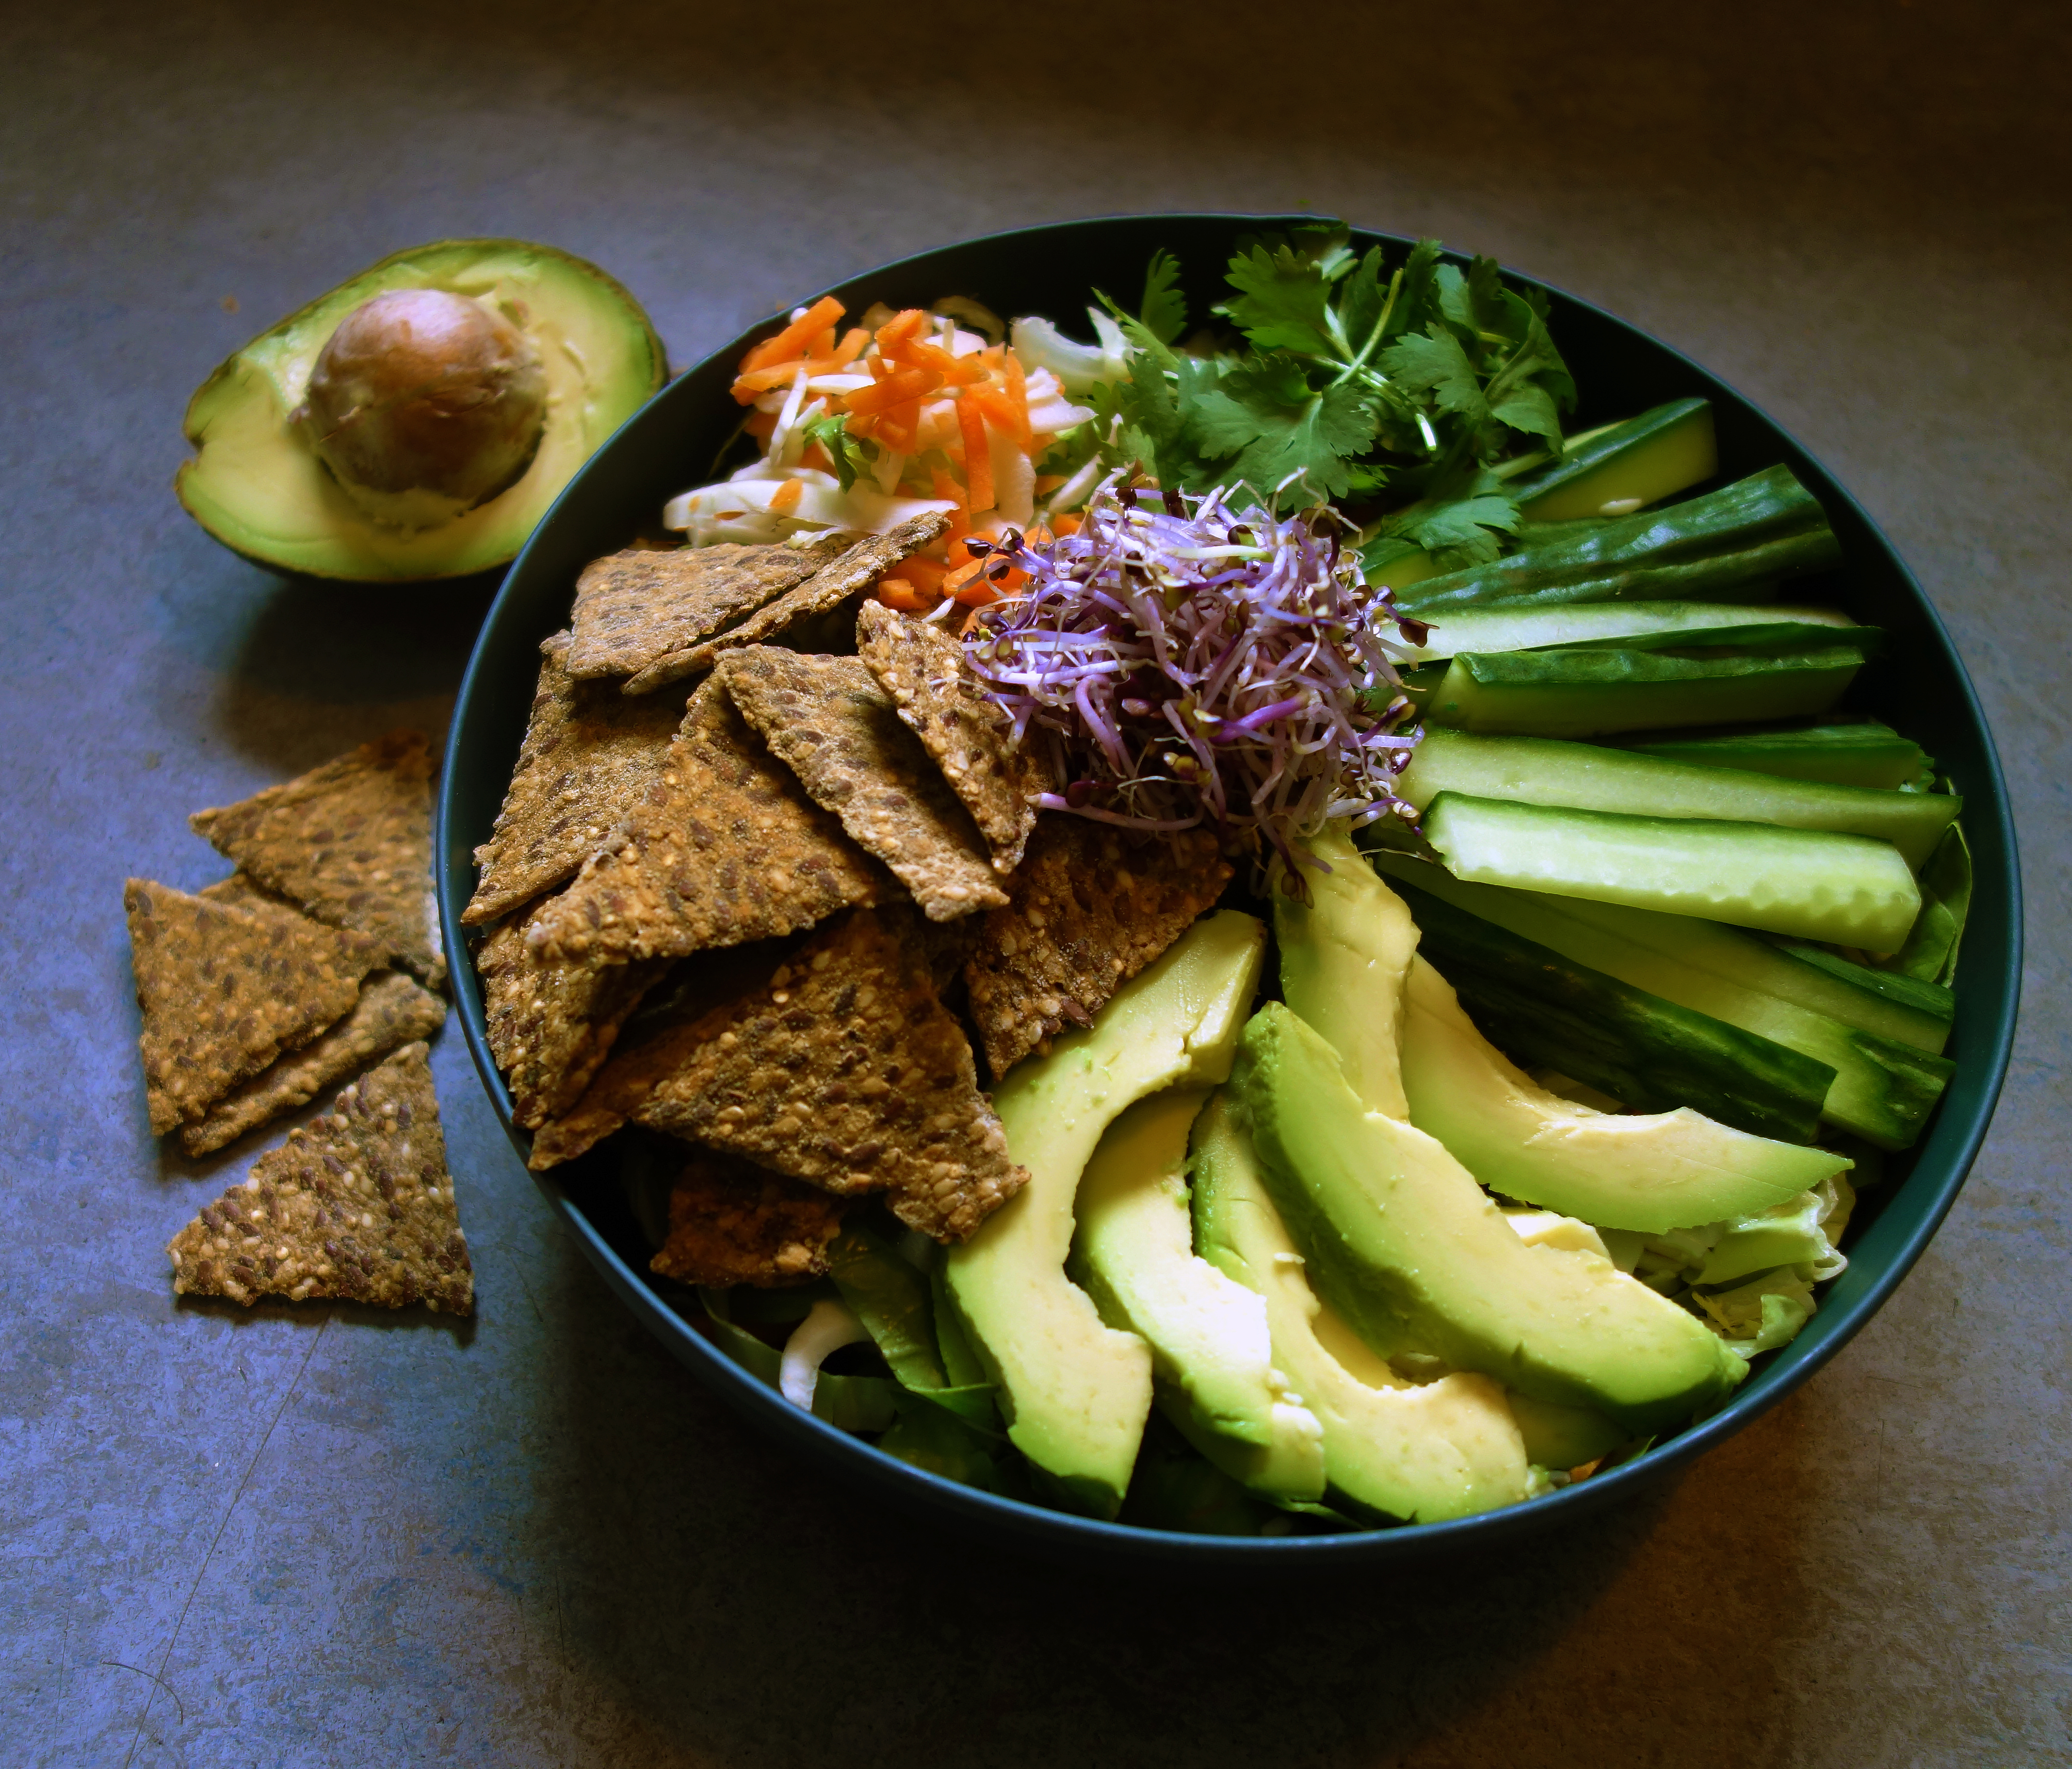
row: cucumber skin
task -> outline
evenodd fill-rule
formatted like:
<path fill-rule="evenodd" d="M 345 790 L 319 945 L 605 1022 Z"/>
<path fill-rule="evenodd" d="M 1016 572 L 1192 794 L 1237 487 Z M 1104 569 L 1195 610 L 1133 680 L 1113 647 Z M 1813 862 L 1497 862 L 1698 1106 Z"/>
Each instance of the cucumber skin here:
<path fill-rule="evenodd" d="M 1819 504 L 1784 466 L 1777 466 L 1695 499 L 1603 523 L 1572 538 L 1556 540 L 1418 583 L 1400 601 L 1405 612 L 1428 622 L 1441 621 L 1446 609 L 1504 606 L 1523 607 L 1620 600 L 1735 600 L 1729 593 L 1753 581 L 1786 578 L 1832 568 L 1840 563 L 1840 548 Z"/>
<path fill-rule="evenodd" d="M 1422 936 L 1420 949 L 1445 976 L 1486 1037 L 1527 1067 L 1555 1067 L 1643 1111 L 1665 1111 L 1685 1105 L 1732 1127 L 1783 1141 L 1811 1142 L 1836 1070 L 1763 1037 L 1638 989 L 1440 900 L 1392 873 L 1394 887 L 1408 902 Z"/>
<path fill-rule="evenodd" d="M 1916 871 L 1926 862 L 1963 804 L 1959 798 L 1793 782 L 1746 770 L 1677 763 L 1625 750 L 1556 739 L 1471 733 L 1435 726 L 1427 733 L 1396 786 L 1397 794 L 1422 811 L 1441 791 L 1635 815 L 1777 824 L 1781 827 L 1866 836 L 1891 842 Z"/>
<path fill-rule="evenodd" d="M 1711 404 L 1703 398 L 1686 398 L 1660 405 L 1577 442 L 1572 439 L 1560 460 L 1522 475 L 1508 488 L 1528 519 L 1550 521 L 1598 515 L 1603 503 L 1630 494 L 1611 483 L 1621 477 L 1644 482 L 1641 501 L 1649 503 L 1712 478 L 1718 470 Z M 1689 464 L 1666 477 L 1659 471 L 1659 457 L 1687 454 Z"/>
<path fill-rule="evenodd" d="M 1881 629 L 1856 626 L 1841 611 L 1799 605 L 1751 607 L 1741 604 L 1622 601 L 1523 610 L 1462 610 L 1429 626 L 1429 638 L 1413 654 L 1418 662 L 1449 657 L 1461 652 L 1492 653 L 1562 649 L 1655 650 L 1706 647 L 1802 649 L 1829 643 L 1848 643 L 1867 652 L 1882 638 Z"/>
<path fill-rule="evenodd" d="M 1689 724 L 1750 722 L 1823 712 L 1832 706 L 1852 682 L 1864 659 L 1852 647 L 1835 646 L 1772 656 L 1701 659 L 1667 656 L 1653 651 L 1609 648 L 1457 655 L 1429 698 L 1425 715 L 1434 722 L 1469 730 L 1504 734 L 1579 737 Z"/>
<path fill-rule="evenodd" d="M 1955 1069 L 1948 1059 L 1847 1024 L 1766 989 L 1761 981 L 1770 948 L 1756 937 L 1716 924 L 1460 881 L 1431 863 L 1391 853 L 1372 853 L 1369 859 L 1401 891 L 1423 880 L 1457 913 L 1490 921 L 1521 939 L 1546 945 L 1573 964 L 1593 967 L 1630 987 L 1790 1049 L 1836 1071 L 1820 1111 L 1823 1120 L 1885 1151 L 1912 1146 Z M 1729 977 L 1671 950 L 1683 926 L 1706 938 L 1746 941 L 1751 950 L 1746 970 Z M 1653 941 L 1622 928 L 1629 921 L 1655 934 Z"/>
<path fill-rule="evenodd" d="M 1782 778 L 1837 785 L 1890 789 L 1908 786 L 1933 769 L 1921 746 L 1875 722 L 1816 725 L 1799 731 L 1761 732 L 1652 741 L 1647 737 L 1627 739 L 1620 746 L 1633 752 L 1696 765 L 1732 767 Z"/>

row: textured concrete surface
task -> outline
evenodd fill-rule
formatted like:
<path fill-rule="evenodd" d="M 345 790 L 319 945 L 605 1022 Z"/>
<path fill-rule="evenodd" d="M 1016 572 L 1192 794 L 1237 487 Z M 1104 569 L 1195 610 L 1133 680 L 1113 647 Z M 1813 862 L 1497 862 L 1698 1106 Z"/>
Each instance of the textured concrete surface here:
<path fill-rule="evenodd" d="M 2065 1074 L 2068 1040 L 2066 664 L 2069 35 L 2062 7 L 1915 5 L 1046 9 L 400 6 L 212 5 L 0 9 L 0 748 L 10 1034 L 0 1060 L 0 1765 L 2037 1765 L 2072 1762 Z M 282 581 L 218 550 L 170 499 L 187 392 L 249 333 L 391 248 L 447 234 L 534 236 L 596 257 L 631 285 L 683 363 L 800 290 L 891 255 L 995 227 L 1120 209 L 1308 203 L 1390 229 L 1435 231 L 1609 305 L 1720 370 L 1797 430 L 1882 520 L 1951 622 L 2003 744 L 2024 838 L 2032 932 L 2024 1040 L 1990 1144 L 1943 1234 L 1873 1328 L 1794 1401 L 1630 1513 L 1496 1558 L 1367 1588 L 1284 1595 L 1111 1587 L 935 1546 L 783 1465 L 667 1363 L 579 1262 L 501 1142 L 450 1031 L 437 1065 L 482 1298 L 475 1324 L 173 1305 L 161 1247 L 269 1139 L 191 1165 L 147 1137 L 119 900 L 127 872 L 196 886 L 220 870 L 182 820 L 402 720 L 442 724 L 489 587 L 375 593 Z"/>

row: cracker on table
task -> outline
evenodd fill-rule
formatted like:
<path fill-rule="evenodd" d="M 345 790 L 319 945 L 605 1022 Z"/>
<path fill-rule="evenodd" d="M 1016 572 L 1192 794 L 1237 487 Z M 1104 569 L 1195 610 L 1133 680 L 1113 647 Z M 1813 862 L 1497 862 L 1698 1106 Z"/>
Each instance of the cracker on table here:
<path fill-rule="evenodd" d="M 1163 953 L 1218 897 L 1231 872 L 1211 833 L 1194 830 L 1177 838 L 1131 839 L 1120 831 L 1066 813 L 1040 818 L 1022 864 L 1009 881 L 1011 902 L 987 914 L 964 970 L 971 1016 L 979 1028 L 990 1073 L 995 1080 L 1043 1040 L 1071 1025 L 1085 1026 L 1120 986 Z"/>
<path fill-rule="evenodd" d="M 610 963 L 594 955 L 561 956 L 540 952 L 527 936 L 553 900 L 508 922 L 491 933 L 476 952 L 487 1042 L 511 1091 L 514 1121 L 530 1129 L 573 1106 L 609 1055 L 621 1026 L 670 963 L 667 959 Z"/>
<path fill-rule="evenodd" d="M 460 919 L 470 924 L 485 924 L 566 883 L 656 782 L 684 711 L 681 697 L 664 693 L 628 700 L 611 684 L 578 681 L 566 667 L 570 639 L 565 632 L 548 639 L 527 731 L 514 773 L 489 839 L 475 850 L 479 884 Z"/>
<path fill-rule="evenodd" d="M 534 914 L 528 937 L 544 954 L 618 962 L 664 957 L 778 937 L 815 924 L 846 906 L 878 901 L 898 889 L 882 867 L 849 839 L 837 818 L 813 803 L 793 774 L 750 729 L 719 683 L 709 679 L 696 692 L 656 785 L 567 889 Z"/>
<path fill-rule="evenodd" d="M 796 1180 L 718 1151 L 700 1151 L 689 1156 L 674 1178 L 668 1203 L 668 1237 L 649 1262 L 652 1271 L 686 1284 L 724 1289 L 742 1285 L 766 1289 L 808 1283 L 828 1271 L 828 1246 L 839 1230 L 849 1202 Z"/>
<path fill-rule="evenodd" d="M 381 971 L 368 977 L 354 1005 L 346 1016 L 299 1049 L 286 1053 L 209 1107 L 201 1121 L 183 1127 L 182 1142 L 189 1155 L 205 1155 L 302 1105 L 405 1044 L 429 1038 L 442 1027 L 447 1011 L 444 999 L 401 972 Z"/>
<path fill-rule="evenodd" d="M 808 579 L 849 549 L 853 536 L 834 533 L 808 546 L 717 544 L 705 548 L 623 551 L 590 564 L 578 578 L 566 667 L 573 678 L 624 677 L 636 674 L 665 655 L 682 651 L 744 618 Z"/>
<path fill-rule="evenodd" d="M 422 733 L 398 731 L 360 748 L 286 783 L 267 788 L 236 804 L 195 812 L 191 825 L 256 880 L 319 919 L 372 935 L 385 942 L 392 955 L 432 987 L 441 987 L 446 973 L 431 880 L 432 753 Z"/>
<path fill-rule="evenodd" d="M 127 880 L 125 900 L 142 1028 L 139 1043 L 154 1135 L 200 1119 L 210 1106 L 286 1051 L 301 1046 L 352 1009 L 363 976 L 387 960 L 382 942 L 294 914 L 258 911 L 184 893 L 146 879 Z"/>
<path fill-rule="evenodd" d="M 758 989 L 731 1006 L 635 1114 L 636 1122 L 749 1158 L 841 1196 L 882 1192 L 899 1220 L 944 1242 L 962 1242 L 1028 1178 L 1009 1160 L 1003 1129 L 976 1085 L 973 1055 L 960 1027 L 937 998 L 911 910 L 857 910 L 816 933 Z"/>
<path fill-rule="evenodd" d="M 971 667 L 961 641 L 930 622 L 910 617 L 877 601 L 866 601 L 858 613 L 857 653 L 897 706 L 899 718 L 914 732 L 970 813 L 992 851 L 993 865 L 1002 874 L 1018 868 L 1038 815 L 1036 797 L 1051 786 L 1044 764 L 1016 738 L 1013 720 Z"/>
<path fill-rule="evenodd" d="M 739 649 L 722 659 L 714 675 L 777 757 L 790 765 L 815 802 L 837 815 L 851 839 L 886 864 L 932 921 L 947 921 L 1008 901 L 993 872 L 976 824 L 861 659 L 803 655 L 767 645 Z"/>
<path fill-rule="evenodd" d="M 737 999 L 763 983 L 799 942 L 791 939 L 763 942 L 701 954 L 696 963 L 680 965 L 626 1020 L 607 1059 L 574 1103 L 537 1127 L 528 1162 L 534 1171 L 544 1171 L 580 1155 L 623 1127 L 662 1081 L 680 1067 L 700 1041 L 726 1028 L 727 1011 Z"/>
<path fill-rule="evenodd" d="M 421 1300 L 434 1309 L 462 1315 L 472 1308 L 472 1266 L 457 1213 L 425 1044 L 413 1041 L 336 1097 L 330 1110 L 255 1162 L 249 1178 L 203 1211 L 169 1243 L 176 1294 L 223 1295 L 248 1307 L 263 1297 L 352 1300 L 398 1308 Z"/>
<path fill-rule="evenodd" d="M 774 639 L 793 627 L 861 597 L 893 567 L 932 543 L 948 531 L 949 518 L 940 511 L 926 511 L 906 521 L 886 534 L 866 537 L 742 622 L 709 638 L 663 655 L 627 680 L 623 692 L 631 696 L 647 693 L 668 683 L 710 669 L 726 651 Z"/>

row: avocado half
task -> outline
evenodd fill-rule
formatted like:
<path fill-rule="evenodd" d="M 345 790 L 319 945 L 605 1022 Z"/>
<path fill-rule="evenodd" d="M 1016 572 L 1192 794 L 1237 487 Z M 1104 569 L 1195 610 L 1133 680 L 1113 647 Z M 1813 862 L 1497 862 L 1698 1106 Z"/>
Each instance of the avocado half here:
<path fill-rule="evenodd" d="M 414 581 L 463 576 L 501 565 L 514 557 L 551 503 L 590 455 L 664 384 L 665 351 L 645 313 L 626 289 L 593 264 L 552 248 L 516 240 L 444 240 L 390 256 L 281 321 L 220 364 L 190 400 L 183 429 L 197 454 L 177 472 L 174 487 L 183 505 L 216 540 L 256 563 L 312 576 L 359 581 Z M 545 427 L 529 466 L 505 490 L 438 526 L 409 532 L 375 523 L 350 499 L 291 422 L 319 355 L 344 318 L 364 302 L 393 289 L 434 288 L 487 302 L 511 321 L 536 350 L 547 380 Z"/>

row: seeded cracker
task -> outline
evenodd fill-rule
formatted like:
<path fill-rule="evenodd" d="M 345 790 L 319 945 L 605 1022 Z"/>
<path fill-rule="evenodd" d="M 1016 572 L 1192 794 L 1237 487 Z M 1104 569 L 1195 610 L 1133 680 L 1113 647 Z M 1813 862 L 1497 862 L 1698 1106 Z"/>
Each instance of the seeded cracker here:
<path fill-rule="evenodd" d="M 522 1127 L 534 1127 L 574 1104 L 609 1054 L 622 1024 L 668 966 L 668 960 L 610 964 L 591 957 L 557 958 L 537 953 L 527 936 L 547 905 L 527 917 L 500 927 L 484 940 L 475 957 L 483 990 L 486 1033 L 494 1057 L 511 1090 L 513 1117 Z"/>
<path fill-rule="evenodd" d="M 208 1154 L 302 1105 L 407 1042 L 428 1038 L 442 1025 L 447 1011 L 443 999 L 401 973 L 384 971 L 368 977 L 347 1015 L 301 1049 L 288 1053 L 212 1106 L 202 1122 L 183 1127 L 181 1141 L 190 1156 Z"/>
<path fill-rule="evenodd" d="M 474 852 L 480 880 L 461 919 L 470 924 L 486 923 L 567 882 L 656 780 L 684 711 L 680 696 L 663 694 L 628 700 L 611 684 L 577 682 L 565 667 L 570 646 L 566 633 L 548 639 L 528 726 L 512 781 L 489 840 Z"/>
<path fill-rule="evenodd" d="M 432 987 L 440 987 L 446 975 L 430 879 L 432 755 L 421 733 L 392 733 L 282 785 L 269 787 L 234 805 L 194 813 L 191 826 L 261 884 L 323 921 L 367 933 L 386 942 L 392 954 Z"/>
<path fill-rule="evenodd" d="M 1067 814 L 1041 818 L 1022 864 L 1009 881 L 1011 904 L 987 914 L 965 972 L 971 1016 L 980 1030 L 990 1073 L 996 1081 L 1016 1061 L 1067 1024 L 1086 1025 L 1120 986 L 1164 952 L 1218 897 L 1231 872 L 1208 832 L 1191 831 L 1179 839 L 1178 858 L 1167 839 L 1129 841 L 1120 832 Z"/>
<path fill-rule="evenodd" d="M 734 1003 L 765 983 L 798 942 L 764 942 L 701 954 L 695 964 L 683 965 L 627 1020 L 606 1061 L 574 1105 L 537 1127 L 528 1164 L 534 1171 L 543 1171 L 575 1158 L 624 1126 L 661 1082 L 682 1066 L 700 1043 L 726 1029 Z"/>
<path fill-rule="evenodd" d="M 337 1097 L 331 1111 L 255 1162 L 249 1178 L 200 1213 L 169 1245 L 176 1294 L 219 1295 L 249 1306 L 263 1296 L 352 1300 L 398 1308 L 421 1300 L 434 1309 L 462 1315 L 472 1308 L 472 1267 L 457 1214 L 425 1044 L 413 1042 Z"/>
<path fill-rule="evenodd" d="M 944 1242 L 961 1242 L 1027 1180 L 1026 1171 L 1010 1164 L 999 1121 L 976 1086 L 972 1053 L 958 1024 L 937 999 L 909 911 L 857 911 L 814 934 L 763 987 L 733 1006 L 716 1035 L 703 1041 L 635 1115 L 641 1123 L 742 1155 L 842 1196 L 882 1191 L 901 1221 Z"/>
<path fill-rule="evenodd" d="M 779 936 L 815 924 L 848 905 L 878 901 L 897 890 L 882 868 L 848 839 L 837 819 L 811 802 L 792 774 L 750 730 L 718 683 L 708 679 L 694 694 L 658 784 L 564 893 L 536 912 L 528 937 L 542 954 L 613 962 L 672 956 Z"/>
<path fill-rule="evenodd" d="M 1013 721 L 970 667 L 959 640 L 927 622 L 915 619 L 873 601 L 860 610 L 857 633 L 858 653 L 972 816 L 992 850 L 993 865 L 1003 874 L 1018 867 L 1038 815 L 1034 798 L 1050 785 L 1042 764 L 1015 740 Z"/>
<path fill-rule="evenodd" d="M 837 815 L 851 838 L 882 860 L 933 920 L 948 921 L 1009 900 L 994 877 L 976 825 L 861 659 L 804 655 L 774 646 L 752 646 L 722 659 L 715 675 L 776 755 L 791 767 L 815 802 Z"/>
<path fill-rule="evenodd" d="M 623 551 L 587 565 L 578 580 L 567 661 L 568 674 L 578 679 L 634 675 L 669 654 L 683 651 L 752 614 L 806 580 L 849 550 L 854 537 L 835 534 L 802 549 L 779 544 Z"/>
<path fill-rule="evenodd" d="M 361 978 L 387 957 L 379 941 L 293 916 L 262 913 L 188 895 L 150 880 L 128 880 L 125 899 L 142 1026 L 140 1045 L 154 1135 L 199 1118 L 237 1083 L 264 1069 L 283 1050 L 300 1047 L 354 1007 Z"/>
<path fill-rule="evenodd" d="M 726 651 L 771 640 L 803 622 L 830 613 L 866 593 L 894 566 L 932 543 L 948 530 L 948 517 L 939 511 L 928 511 L 903 522 L 886 535 L 871 536 L 853 545 L 812 577 L 737 626 L 700 643 L 658 659 L 624 683 L 625 694 L 641 695 L 679 679 L 710 669 Z"/>
<path fill-rule="evenodd" d="M 840 1228 L 849 1203 L 800 1181 L 724 1155 L 701 1151 L 689 1159 L 674 1180 L 669 1201 L 669 1234 L 649 1264 L 651 1270 L 681 1283 L 722 1289 L 740 1285 L 767 1288 L 794 1286 L 825 1274 L 830 1267 L 825 1250 Z"/>

